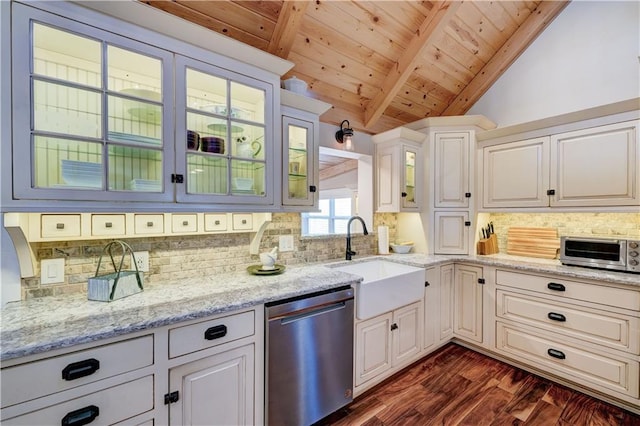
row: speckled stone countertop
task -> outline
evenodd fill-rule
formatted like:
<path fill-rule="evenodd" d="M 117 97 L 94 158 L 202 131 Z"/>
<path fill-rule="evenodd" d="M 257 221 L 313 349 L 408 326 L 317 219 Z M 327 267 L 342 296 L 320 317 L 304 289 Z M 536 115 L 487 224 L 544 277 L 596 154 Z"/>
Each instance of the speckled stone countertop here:
<path fill-rule="evenodd" d="M 361 278 L 330 268 L 347 262 L 338 261 L 333 263 L 288 267 L 283 274 L 271 276 L 255 276 L 243 271 L 204 278 L 194 278 L 175 283 L 156 283 L 146 288 L 144 292 L 111 303 L 88 301 L 85 295 L 72 295 L 61 297 L 49 297 L 9 303 L 0 310 L 0 361 L 95 341 L 150 328 L 157 327 L 258 305 L 272 301 L 357 283 Z M 420 267 L 428 267 L 455 261 L 497 267 L 506 267 L 526 272 L 554 274 L 576 279 L 589 279 L 618 284 L 640 287 L 640 275 L 564 266 L 556 260 L 543 260 L 504 255 L 478 256 L 440 256 L 417 254 L 390 254 L 379 258 Z M 353 262 L 367 261 L 377 257 L 355 258 Z"/>

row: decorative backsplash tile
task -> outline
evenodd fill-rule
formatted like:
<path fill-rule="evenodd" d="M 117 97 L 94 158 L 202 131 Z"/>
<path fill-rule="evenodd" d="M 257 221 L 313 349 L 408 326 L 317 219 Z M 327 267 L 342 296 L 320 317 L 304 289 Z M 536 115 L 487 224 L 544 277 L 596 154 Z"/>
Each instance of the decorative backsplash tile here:
<path fill-rule="evenodd" d="M 493 222 L 495 232 L 498 238 L 498 244 L 500 252 L 506 253 L 508 227 L 550 227 L 557 228 L 559 236 L 578 236 L 620 238 L 640 239 L 640 213 L 577 213 L 493 213 L 489 214 L 489 220 Z"/>
<path fill-rule="evenodd" d="M 253 233 L 224 234 L 126 239 L 135 251 L 150 251 L 150 271 L 144 274 L 145 285 L 150 286 L 162 281 L 200 277 L 242 270 L 251 264 L 260 264 L 258 256 L 248 254 Z M 95 275 L 98 261 L 103 248 L 110 240 L 91 240 L 48 243 L 34 243 L 34 249 L 38 263 L 43 259 L 65 257 L 65 283 L 41 285 L 39 276 L 22 280 L 22 299 L 74 293 L 85 292 L 87 280 Z M 294 235 L 294 251 L 279 253 L 278 263 L 291 265 L 344 259 L 346 242 L 345 235 L 321 237 L 301 237 L 301 221 L 299 213 L 274 213 L 260 244 L 260 252 L 278 245 L 280 235 Z M 356 257 L 377 254 L 377 236 L 372 233 L 366 236 L 358 235 L 352 236 L 352 247 L 357 253 Z M 397 218 L 394 213 L 374 214 L 373 231 L 380 225 L 387 225 L 391 236 L 395 236 Z M 110 273 L 110 262 L 105 259 L 100 273 Z M 129 258 L 124 262 L 129 268 Z"/>

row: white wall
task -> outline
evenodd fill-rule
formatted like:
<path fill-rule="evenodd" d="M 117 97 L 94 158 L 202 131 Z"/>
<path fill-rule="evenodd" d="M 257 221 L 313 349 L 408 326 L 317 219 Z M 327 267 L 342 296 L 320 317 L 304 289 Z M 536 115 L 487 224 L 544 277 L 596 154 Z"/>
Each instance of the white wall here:
<path fill-rule="evenodd" d="M 497 123 L 499 127 L 526 122 L 633 98 L 640 97 L 640 1 L 594 1 L 574 0 L 562 12 L 470 110 L 467 114 L 481 114 Z"/>

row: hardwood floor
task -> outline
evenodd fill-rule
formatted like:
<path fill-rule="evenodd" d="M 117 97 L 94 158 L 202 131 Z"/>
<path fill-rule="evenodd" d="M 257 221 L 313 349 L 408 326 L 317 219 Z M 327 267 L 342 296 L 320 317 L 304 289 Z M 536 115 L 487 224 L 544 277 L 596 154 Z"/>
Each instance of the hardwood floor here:
<path fill-rule="evenodd" d="M 356 425 L 372 426 L 409 425 L 497 425 L 526 425 L 595 426 L 640 425 L 640 416 L 601 401 L 452 343 L 445 346 L 428 357 L 356 399 L 352 404 L 316 424 L 337 426 Z"/>

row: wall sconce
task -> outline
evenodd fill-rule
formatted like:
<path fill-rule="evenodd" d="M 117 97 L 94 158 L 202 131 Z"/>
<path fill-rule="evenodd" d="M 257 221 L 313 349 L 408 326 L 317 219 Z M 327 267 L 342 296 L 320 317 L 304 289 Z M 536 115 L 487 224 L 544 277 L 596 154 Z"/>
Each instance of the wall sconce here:
<path fill-rule="evenodd" d="M 350 125 L 349 120 L 343 120 L 340 126 L 340 130 L 337 131 L 335 135 L 336 141 L 342 144 L 343 142 L 345 145 L 345 149 L 351 151 L 352 149 L 352 138 L 354 133 L 353 129 L 349 127 Z M 346 123 L 346 127 L 342 126 Z"/>

